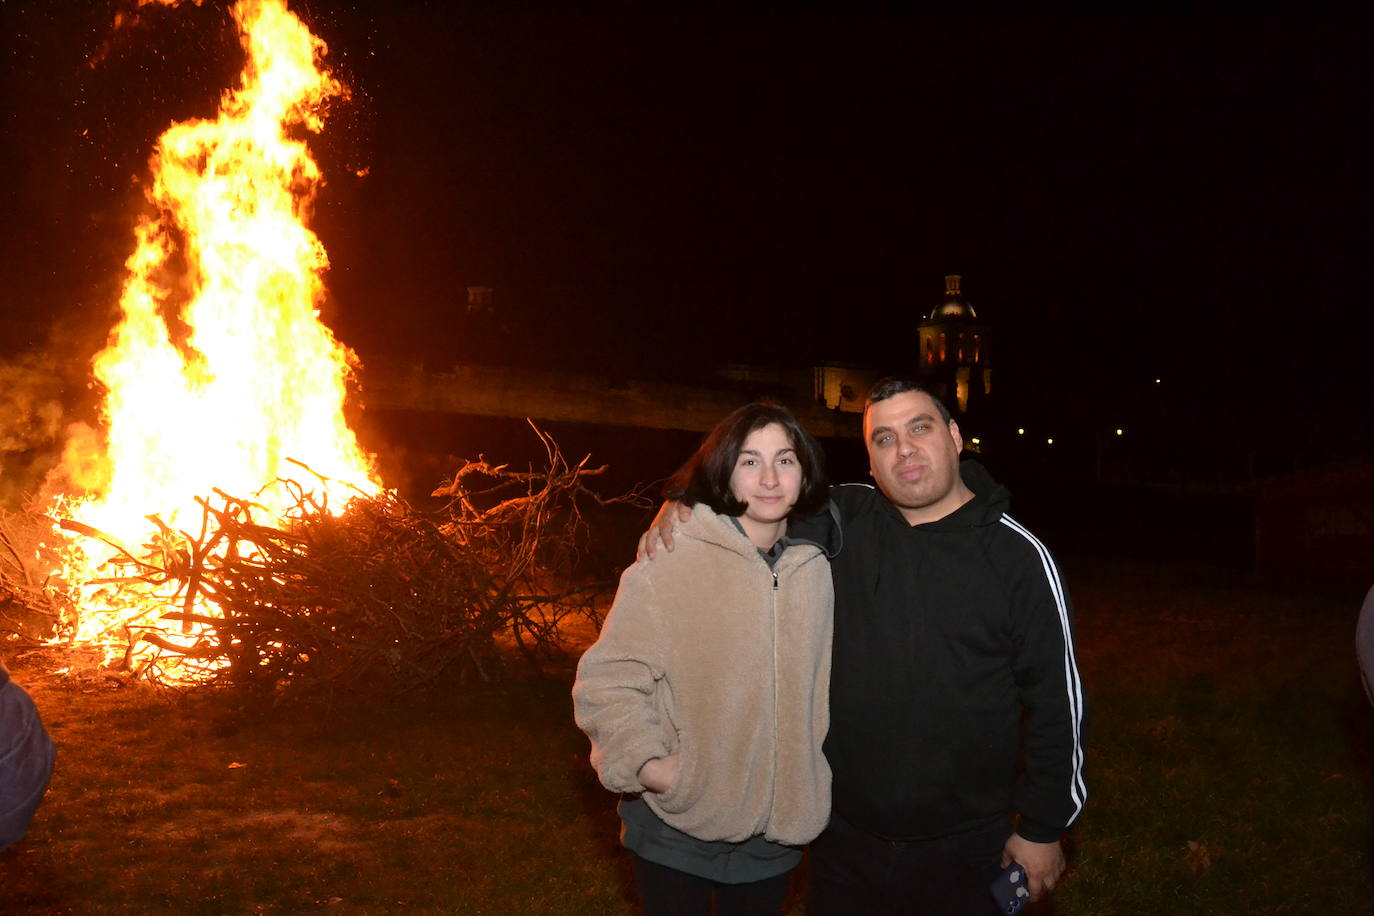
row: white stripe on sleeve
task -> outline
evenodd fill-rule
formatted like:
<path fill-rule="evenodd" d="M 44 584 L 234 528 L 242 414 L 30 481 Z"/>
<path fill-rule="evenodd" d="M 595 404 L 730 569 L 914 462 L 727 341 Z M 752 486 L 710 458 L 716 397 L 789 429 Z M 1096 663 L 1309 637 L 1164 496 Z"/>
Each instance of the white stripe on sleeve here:
<path fill-rule="evenodd" d="M 1000 520 L 1002 524 L 1017 532 L 1033 546 L 1039 555 L 1058 612 L 1064 643 L 1064 666 L 1073 737 L 1073 757 L 1069 790 L 1075 809 L 1067 823 L 1072 824 L 1082 809 L 1087 794 L 1082 774 L 1083 756 L 1081 737 L 1083 710 L 1082 690 L 1077 667 L 1067 605 L 1060 576 L 1048 549 L 1029 531 L 1005 513 Z"/>

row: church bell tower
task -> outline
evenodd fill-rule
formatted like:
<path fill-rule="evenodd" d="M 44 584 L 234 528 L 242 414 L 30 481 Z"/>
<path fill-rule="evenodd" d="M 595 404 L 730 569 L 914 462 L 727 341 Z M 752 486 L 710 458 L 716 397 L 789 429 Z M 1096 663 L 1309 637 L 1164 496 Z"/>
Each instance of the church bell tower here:
<path fill-rule="evenodd" d="M 918 377 L 952 409 L 960 414 L 976 413 L 991 393 L 991 374 L 988 327 L 980 322 L 972 305 L 962 294 L 960 275 L 947 275 L 945 295 L 919 324 L 919 350 Z"/>

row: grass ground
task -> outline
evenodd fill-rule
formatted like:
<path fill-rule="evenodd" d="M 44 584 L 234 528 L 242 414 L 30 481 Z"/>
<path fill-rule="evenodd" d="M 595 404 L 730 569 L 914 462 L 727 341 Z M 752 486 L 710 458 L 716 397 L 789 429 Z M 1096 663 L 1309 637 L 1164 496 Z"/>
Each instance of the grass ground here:
<path fill-rule="evenodd" d="M 58 771 L 27 840 L 0 854 L 0 913 L 300 913 L 617 914 L 634 912 L 628 868 L 618 847 L 611 796 L 599 787 L 586 762 L 586 743 L 570 721 L 570 664 L 543 680 L 379 702 L 359 696 L 277 710 L 240 707 L 231 695 L 162 695 L 90 672 L 58 674 L 59 660 L 40 652 L 7 659 L 16 680 L 30 687 L 59 746 Z M 1371 834 L 1374 715 L 1359 686 L 1351 645 L 1360 588 L 1265 588 L 1235 576 L 1200 570 L 1066 562 L 1077 607 L 1081 673 L 1090 691 L 1089 804 L 1074 832 L 1070 876 L 1040 914 L 1367 913 L 1374 909 Z"/>

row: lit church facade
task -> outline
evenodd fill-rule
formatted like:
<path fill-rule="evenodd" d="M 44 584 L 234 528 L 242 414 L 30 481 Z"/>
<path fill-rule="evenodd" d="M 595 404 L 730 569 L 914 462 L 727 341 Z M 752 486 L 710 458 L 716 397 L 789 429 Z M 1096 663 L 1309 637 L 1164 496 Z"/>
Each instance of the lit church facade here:
<path fill-rule="evenodd" d="M 978 413 L 991 394 L 992 381 L 989 328 L 980 322 L 972 305 L 961 293 L 961 275 L 947 275 L 945 296 L 918 325 L 919 350 L 917 376 L 959 414 Z"/>
<path fill-rule="evenodd" d="M 980 321 L 971 303 L 962 295 L 960 275 L 946 275 L 945 296 L 917 323 L 913 350 L 897 372 L 916 377 L 960 416 L 983 414 L 991 393 L 990 328 Z M 872 367 L 850 364 L 828 363 L 815 367 L 815 398 L 823 407 L 844 412 L 862 412 L 868 391 L 879 375 Z"/>

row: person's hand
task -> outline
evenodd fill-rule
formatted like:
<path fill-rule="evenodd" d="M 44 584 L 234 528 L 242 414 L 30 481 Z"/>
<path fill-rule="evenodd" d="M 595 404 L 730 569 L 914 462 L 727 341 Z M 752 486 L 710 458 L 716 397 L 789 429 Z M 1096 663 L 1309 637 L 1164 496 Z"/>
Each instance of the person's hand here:
<path fill-rule="evenodd" d="M 1013 832 L 1004 846 L 1001 862 L 1003 869 L 1014 860 L 1025 869 L 1028 888 L 1033 901 L 1052 891 L 1066 869 L 1066 862 L 1060 842 L 1040 843 L 1027 840 Z"/>
<path fill-rule="evenodd" d="M 685 522 L 691 517 L 692 508 L 674 500 L 664 503 L 648 529 L 639 539 L 636 556 L 637 560 L 646 556 L 651 560 L 655 558 L 659 543 L 670 553 L 674 548 L 674 531 L 677 524 Z"/>
<path fill-rule="evenodd" d="M 649 791 L 657 794 L 668 791 L 676 781 L 680 764 L 680 755 L 671 755 L 663 758 L 655 758 L 648 761 L 641 767 L 638 776 L 640 783 Z"/>

